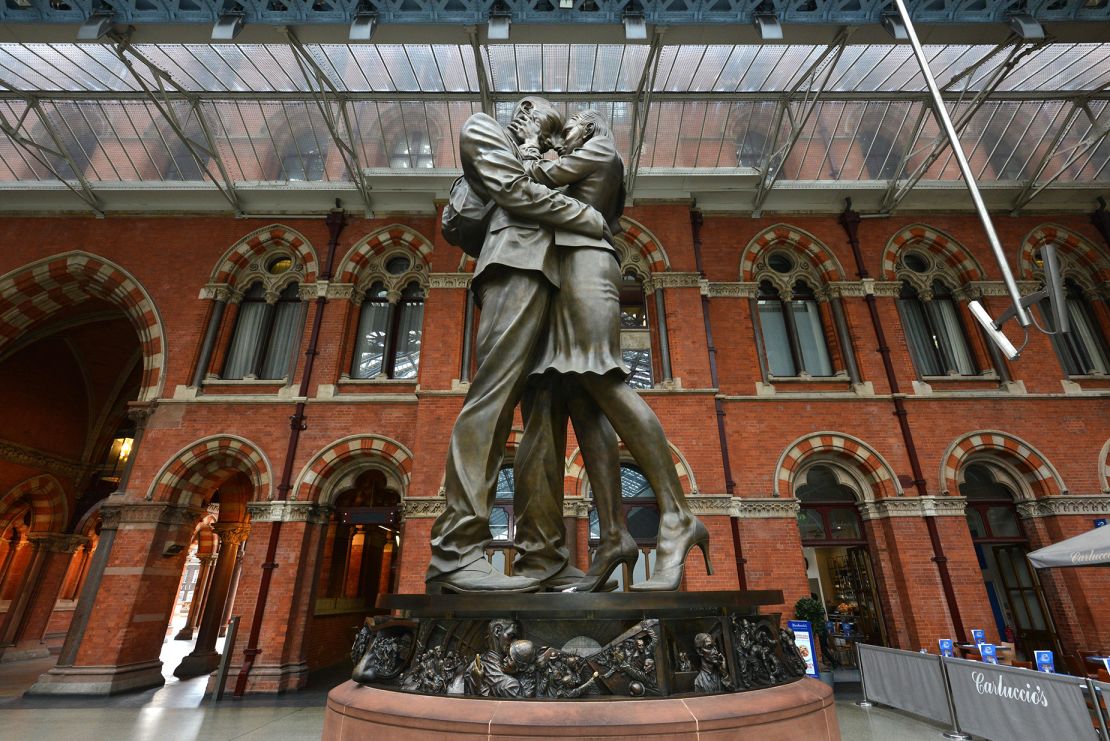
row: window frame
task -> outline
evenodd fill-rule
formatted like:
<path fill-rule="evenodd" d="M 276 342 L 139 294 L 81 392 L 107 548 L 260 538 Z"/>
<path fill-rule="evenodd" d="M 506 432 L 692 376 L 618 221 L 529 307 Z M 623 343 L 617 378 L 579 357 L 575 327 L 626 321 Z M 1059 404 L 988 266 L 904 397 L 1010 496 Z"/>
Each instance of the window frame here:
<path fill-rule="evenodd" d="M 800 275 L 788 289 L 789 299 L 783 296 L 784 291 L 776 282 L 765 277 L 758 282 L 755 304 L 765 365 L 769 379 L 809 378 L 819 380 L 831 380 L 840 375 L 833 362 L 834 355 L 829 343 L 829 335 L 817 292 L 806 277 Z M 815 318 L 829 373 L 815 373 L 809 369 L 794 306 L 795 302 L 813 304 Z M 789 375 L 775 374 L 772 369 L 769 338 L 768 331 L 763 316 L 763 306 L 777 302 L 782 318 L 785 346 L 789 350 L 794 373 Z"/>
<path fill-rule="evenodd" d="M 944 280 L 935 276 L 930 284 L 928 301 L 921 296 L 922 292 L 914 282 L 904 278 L 896 301 L 903 330 L 906 336 L 907 346 L 916 371 L 921 378 L 940 378 L 953 377 L 972 378 L 980 376 L 983 371 L 972 347 L 960 306 L 952 290 Z M 940 373 L 932 373 L 915 348 L 917 343 L 911 340 L 914 324 L 907 319 L 910 304 L 915 302 L 928 334 L 921 344 L 929 348 L 935 368 L 940 369 Z M 948 366 L 958 364 L 955 358 L 949 363 L 939 341 L 942 336 L 949 342 L 958 341 L 962 346 L 971 366 L 968 373 Z M 955 335 L 946 327 L 938 327 L 936 319 L 927 306 L 933 302 L 946 302 L 951 305 L 955 319 Z"/>

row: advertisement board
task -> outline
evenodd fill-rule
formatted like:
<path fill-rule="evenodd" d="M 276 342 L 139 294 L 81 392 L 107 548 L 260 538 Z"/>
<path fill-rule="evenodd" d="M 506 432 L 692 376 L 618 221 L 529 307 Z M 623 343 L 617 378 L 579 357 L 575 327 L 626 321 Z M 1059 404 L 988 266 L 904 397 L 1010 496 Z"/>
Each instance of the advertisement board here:
<path fill-rule="evenodd" d="M 795 643 L 805 662 L 807 676 L 820 677 L 812 627 L 809 621 L 789 620 L 788 625 L 794 635 Z"/>
<path fill-rule="evenodd" d="M 1035 663 L 1038 671 L 1050 673 L 1055 673 L 1054 666 L 1054 657 L 1052 651 L 1044 650 L 1039 650 L 1034 652 L 1035 656 Z"/>

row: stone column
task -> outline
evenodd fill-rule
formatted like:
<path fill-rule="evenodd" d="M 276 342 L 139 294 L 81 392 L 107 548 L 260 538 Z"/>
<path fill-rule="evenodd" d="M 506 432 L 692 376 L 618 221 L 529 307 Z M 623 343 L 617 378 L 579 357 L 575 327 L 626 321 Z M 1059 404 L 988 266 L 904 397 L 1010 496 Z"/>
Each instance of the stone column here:
<path fill-rule="evenodd" d="M 173 639 L 178 640 L 191 640 L 202 613 L 207 588 L 210 582 L 212 566 L 215 561 L 215 556 L 201 556 L 198 574 L 194 587 L 192 600 L 185 625 Z"/>
<path fill-rule="evenodd" d="M 224 609 L 219 624 L 219 628 L 218 637 L 226 637 L 227 629 L 231 616 L 234 603 L 239 587 L 242 570 L 242 559 L 244 547 L 241 543 L 236 556 L 235 565 L 230 586 L 227 597 L 224 602 Z"/>
<path fill-rule="evenodd" d="M 10 609 L 3 636 L 6 646 L 0 661 L 8 661 L 49 656 L 50 650 L 41 640 L 56 602 L 75 550 L 88 541 L 86 537 L 51 533 L 47 534 L 31 534 L 31 541 L 35 551 L 19 599 L 12 602 L 14 609 Z"/>
<path fill-rule="evenodd" d="M 213 671 L 218 664 L 220 654 L 216 652 L 215 646 L 236 563 L 239 546 L 245 539 L 250 530 L 248 525 L 241 523 L 217 524 L 213 526 L 220 539 L 219 551 L 211 579 L 212 586 L 200 621 L 195 648 L 174 671 L 174 675 L 180 678 L 187 678 L 207 674 Z"/>
<path fill-rule="evenodd" d="M 0 599 L 3 599 L 5 594 L 9 592 L 9 578 L 13 573 L 13 569 L 15 562 L 18 557 L 23 557 L 21 551 L 28 546 L 28 542 L 17 534 L 9 543 L 4 559 L 3 563 L 0 567 Z"/>

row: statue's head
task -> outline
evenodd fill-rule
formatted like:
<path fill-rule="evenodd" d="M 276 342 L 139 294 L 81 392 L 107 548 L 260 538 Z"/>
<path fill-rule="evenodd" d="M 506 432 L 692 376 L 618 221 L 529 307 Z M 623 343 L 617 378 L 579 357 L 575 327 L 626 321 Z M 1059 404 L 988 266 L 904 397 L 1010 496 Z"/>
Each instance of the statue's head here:
<path fill-rule="evenodd" d="M 551 137 L 562 129 L 562 117 L 549 101 L 539 96 L 527 96 L 518 102 L 510 122 L 507 128 L 519 144 L 524 142 L 524 137 L 521 132 L 522 124 L 527 120 L 535 121 L 539 125 L 542 136 Z"/>
<path fill-rule="evenodd" d="M 490 621 L 488 629 L 488 646 L 490 650 L 498 652 L 502 656 L 508 655 L 510 646 L 517 636 L 518 630 L 517 622 L 510 619 L 495 619 Z"/>
<path fill-rule="evenodd" d="M 567 154 L 579 149 L 588 141 L 595 136 L 612 136 L 608 123 L 600 113 L 593 109 L 585 109 L 572 116 L 562 128 L 560 140 L 555 147 L 560 155 Z"/>

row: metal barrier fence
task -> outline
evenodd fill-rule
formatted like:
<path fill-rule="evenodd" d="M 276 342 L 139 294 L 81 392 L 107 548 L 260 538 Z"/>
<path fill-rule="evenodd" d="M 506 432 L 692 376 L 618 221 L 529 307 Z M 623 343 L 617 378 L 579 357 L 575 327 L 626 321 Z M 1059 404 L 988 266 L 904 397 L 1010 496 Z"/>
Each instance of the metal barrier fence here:
<path fill-rule="evenodd" d="M 1021 668 L 866 645 L 857 644 L 858 659 L 865 702 L 873 701 L 952 726 L 944 737 L 965 740 L 968 733 L 998 741 L 1095 740 L 1110 741 L 1105 715 L 1110 696 L 1110 685 L 1072 676 L 1046 673 Z"/>

